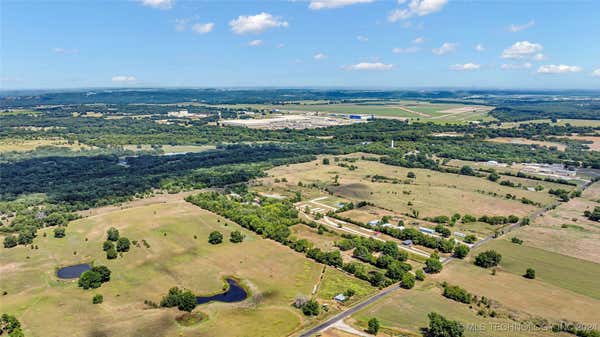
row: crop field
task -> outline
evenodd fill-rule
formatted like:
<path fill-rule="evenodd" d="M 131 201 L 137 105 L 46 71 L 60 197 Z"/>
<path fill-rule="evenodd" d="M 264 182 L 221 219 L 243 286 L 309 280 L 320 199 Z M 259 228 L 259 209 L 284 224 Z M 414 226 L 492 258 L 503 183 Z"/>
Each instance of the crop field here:
<path fill-rule="evenodd" d="M 589 220 L 583 214 L 584 210 L 591 210 L 595 207 L 600 205 L 600 183 L 594 183 L 583 192 L 582 197 L 574 198 L 568 202 L 560 204 L 557 208 L 546 213 L 544 217 L 539 217 L 529 226 L 520 229 L 515 235 L 524 240 L 528 246 L 535 247 L 593 262 L 600 263 L 600 223 Z"/>
<path fill-rule="evenodd" d="M 372 115 L 384 117 L 389 117 L 415 119 L 438 121 L 472 121 L 477 120 L 484 121 L 494 119 L 488 116 L 488 114 L 492 107 L 467 105 L 462 104 L 432 103 L 421 101 L 382 101 L 376 102 L 334 103 L 328 104 L 308 102 L 293 103 L 283 105 L 251 104 L 219 105 L 222 107 L 241 109 L 249 109 L 269 111 L 276 110 L 289 113 L 303 113 L 310 112 L 344 114 L 357 114 Z"/>
<path fill-rule="evenodd" d="M 523 204 L 517 200 L 508 200 L 504 196 L 509 193 L 517 196 L 517 198 L 524 197 L 544 205 L 549 205 L 556 199 L 545 191 L 539 192 L 505 186 L 480 178 L 444 173 L 423 169 L 410 169 L 382 164 L 377 162 L 360 160 L 353 163 L 358 168 L 352 171 L 336 165 L 322 165 L 319 159 L 317 161 L 274 168 L 268 171 L 269 177 L 262 180 L 263 185 L 271 185 L 275 179 L 287 178 L 287 188 L 292 188 L 300 182 L 304 185 L 311 184 L 325 187 L 336 196 L 344 199 L 356 201 L 365 200 L 371 202 L 378 207 L 402 214 L 418 210 L 421 217 L 470 213 L 477 216 L 485 215 L 506 215 L 511 214 L 522 216 L 532 213 L 537 207 Z M 416 178 L 411 184 L 384 182 L 374 182 L 370 177 L 377 175 L 404 180 L 409 171 L 416 172 Z M 334 182 L 335 176 L 339 177 L 336 185 Z"/>
<path fill-rule="evenodd" d="M 21 246 L 10 249 L 2 249 L 0 256 L 0 290 L 8 292 L 0 302 L 0 311 L 16 313 L 23 324 L 27 336 L 181 336 L 197 335 L 208 336 L 242 335 L 279 336 L 289 333 L 312 321 L 305 318 L 300 311 L 290 306 L 293 299 L 300 294 L 310 296 L 321 277 L 322 266 L 275 242 L 263 239 L 243 229 L 246 239 L 243 243 L 233 244 L 228 241 L 230 232 L 241 227 L 179 199 L 168 199 L 164 202 L 141 204 L 131 207 L 113 207 L 68 224 L 66 237 L 61 239 L 52 237 L 52 229 L 41 230 L 34 242 L 39 249 Z M 191 326 L 181 326 L 174 318 L 182 313 L 174 309 L 152 309 L 144 304 L 144 299 L 158 302 L 170 287 L 177 286 L 188 288 L 198 295 L 220 292 L 226 276 L 236 276 L 250 292 L 251 298 L 236 304 L 215 302 L 199 306 L 195 309 L 208 315 L 208 320 Z M 83 290 L 77 287 L 77 281 L 58 280 L 55 274 L 58 267 L 85 262 L 108 266 L 112 271 L 111 281 L 94 290 Z M 137 241 L 146 240 L 149 246 L 132 246 L 131 250 L 115 260 L 107 260 L 102 249 L 106 231 L 111 226 L 118 228 L 121 235 Z M 336 284 L 353 284 L 358 281 L 342 272 L 325 274 L 322 297 L 336 291 Z M 225 238 L 223 244 L 212 246 L 207 241 L 208 233 L 214 230 L 222 231 Z M 104 304 L 92 305 L 91 299 L 95 293 L 104 295 Z M 367 293 L 369 286 L 357 285 L 356 292 Z"/>

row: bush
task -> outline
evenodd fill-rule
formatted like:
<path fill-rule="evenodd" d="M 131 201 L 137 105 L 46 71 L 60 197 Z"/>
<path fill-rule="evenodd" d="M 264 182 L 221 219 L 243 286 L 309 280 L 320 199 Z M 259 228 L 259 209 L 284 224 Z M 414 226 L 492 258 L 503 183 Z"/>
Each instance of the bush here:
<path fill-rule="evenodd" d="M 462 166 L 459 172 L 460 172 L 461 175 L 475 176 L 476 174 L 473 168 L 467 165 L 463 166 Z"/>
<path fill-rule="evenodd" d="M 407 289 L 411 289 L 415 284 L 415 277 L 412 273 L 408 272 L 406 272 L 402 277 L 401 283 L 401 287 Z"/>
<path fill-rule="evenodd" d="M 525 278 L 531 279 L 535 279 L 536 275 L 536 273 L 534 269 L 530 268 L 529 267 L 526 271 L 526 273 L 524 275 Z"/>
<path fill-rule="evenodd" d="M 443 296 L 450 299 L 460 302 L 468 304 L 472 303 L 471 302 L 472 297 L 470 293 L 463 289 L 458 286 L 452 286 L 445 284 L 444 287 Z"/>
<path fill-rule="evenodd" d="M 54 236 L 56 238 L 61 238 L 65 237 L 65 228 L 63 227 L 58 227 L 53 230 Z"/>
<path fill-rule="evenodd" d="M 410 171 L 407 174 L 407 178 L 411 178 L 412 179 L 416 178 L 416 174 L 414 172 Z"/>
<path fill-rule="evenodd" d="M 115 248 L 111 248 L 106 251 L 106 255 L 107 259 L 113 259 L 117 258 L 118 254 Z"/>
<path fill-rule="evenodd" d="M 468 246 L 461 244 L 459 244 L 455 246 L 453 256 L 457 258 L 462 259 L 465 257 L 466 257 L 470 250 Z"/>
<path fill-rule="evenodd" d="M 119 232 L 116 228 L 112 227 L 107 231 L 107 239 L 111 241 L 117 241 L 119 238 Z"/>
<path fill-rule="evenodd" d="M 240 243 L 244 240 L 245 236 L 244 234 L 239 231 L 236 230 L 236 231 L 231 232 L 230 238 L 230 242 L 235 243 Z"/>
<path fill-rule="evenodd" d="M 320 307 L 317 301 L 310 299 L 312 300 L 307 301 L 302 307 L 302 312 L 307 316 L 315 316 L 319 315 L 320 311 Z"/>
<path fill-rule="evenodd" d="M 21 329 L 21 324 L 15 316 L 10 315 L 6 314 L 2 314 L 0 317 L 0 335 L 3 335 L 3 331 L 7 333 L 8 337 L 23 337 L 24 335 Z"/>
<path fill-rule="evenodd" d="M 103 302 L 103 295 L 99 294 L 95 294 L 92 300 L 93 305 L 94 304 L 99 304 Z"/>
<path fill-rule="evenodd" d="M 119 252 L 125 252 L 129 251 L 130 247 L 130 242 L 128 238 L 124 237 L 121 237 L 117 240 L 116 249 Z"/>
<path fill-rule="evenodd" d="M 111 249 L 115 250 L 115 247 L 112 241 L 106 240 L 103 244 L 103 251 L 107 251 Z"/>
<path fill-rule="evenodd" d="M 94 289 L 100 287 L 102 283 L 110 281 L 110 277 L 111 271 L 105 266 L 96 266 L 91 269 L 82 273 L 78 281 L 78 286 L 84 289 Z"/>
<path fill-rule="evenodd" d="M 378 319 L 376 318 L 371 318 L 368 322 L 368 327 L 366 331 L 370 334 L 377 335 L 378 332 L 380 328 L 380 324 Z"/>
<path fill-rule="evenodd" d="M 438 255 L 434 253 L 425 261 L 425 266 L 424 270 L 428 273 L 438 273 L 442 270 L 443 266 L 441 262 L 439 261 L 439 257 Z"/>
<path fill-rule="evenodd" d="M 493 250 L 489 250 L 479 254 L 475 259 L 475 265 L 479 266 L 483 268 L 487 268 L 496 266 L 500 263 L 502 258 L 501 254 L 500 254 Z"/>
<path fill-rule="evenodd" d="M 196 297 L 191 291 L 187 290 L 182 290 L 177 287 L 172 287 L 167 295 L 162 298 L 160 305 L 162 307 L 176 307 L 180 310 L 190 312 L 196 307 L 197 303 Z"/>
<path fill-rule="evenodd" d="M 209 234 L 208 242 L 214 245 L 222 243 L 223 239 L 223 235 L 219 232 L 218 231 L 214 231 Z"/>
<path fill-rule="evenodd" d="M 422 269 L 418 269 L 417 271 L 416 269 L 415 275 L 416 279 L 420 281 L 424 281 L 426 277 L 426 276 L 423 270 Z"/>
<path fill-rule="evenodd" d="M 18 242 L 17 243 L 17 238 L 13 235 L 9 235 L 4 238 L 4 248 L 11 248 L 17 246 Z"/>
<path fill-rule="evenodd" d="M 475 235 L 469 234 L 471 235 L 464 236 L 466 237 L 462 240 L 466 243 L 472 244 L 476 242 L 477 241 L 477 237 Z"/>
<path fill-rule="evenodd" d="M 511 240 L 512 243 L 519 244 L 519 245 L 523 244 L 523 240 L 518 238 L 519 237 L 512 237 Z"/>

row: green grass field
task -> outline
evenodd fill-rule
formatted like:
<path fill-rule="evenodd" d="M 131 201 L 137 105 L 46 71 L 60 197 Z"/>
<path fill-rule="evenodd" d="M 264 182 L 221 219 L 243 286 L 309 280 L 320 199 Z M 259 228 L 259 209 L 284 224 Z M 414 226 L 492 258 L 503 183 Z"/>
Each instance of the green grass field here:
<path fill-rule="evenodd" d="M 24 327 L 27 336 L 205 336 L 279 336 L 288 334 L 311 322 L 290 305 L 298 294 L 310 295 L 319 280 L 322 266 L 275 242 L 263 239 L 245 230 L 246 240 L 239 245 L 228 242 L 229 233 L 239 226 L 181 200 L 171 201 L 164 203 L 147 204 L 124 209 L 112 208 L 105 212 L 70 223 L 64 239 L 53 238 L 51 229 L 41 230 L 34 243 L 39 249 L 20 246 L 12 249 L 0 249 L 0 291 L 8 292 L 0 302 L 0 312 L 8 312 L 18 316 Z M 208 315 L 208 320 L 189 327 L 177 323 L 175 319 L 181 313 L 174 309 L 150 309 L 144 305 L 144 300 L 158 301 L 173 286 L 185 287 L 197 294 L 221 292 L 225 276 L 235 276 L 251 291 L 251 298 L 236 304 L 215 302 L 200 306 L 195 309 Z M 106 265 L 112 270 L 111 280 L 98 289 L 85 291 L 77 287 L 76 281 L 59 280 L 55 275 L 56 268 L 83 262 Z M 119 228 L 121 235 L 133 240 L 146 240 L 151 247 L 134 247 L 117 260 L 107 260 L 101 247 L 107 229 L 112 226 Z M 207 242 L 208 233 L 214 230 L 220 230 L 225 236 L 224 244 L 214 246 Z M 335 284 L 343 284 L 357 282 L 352 277 L 342 274 L 324 289 L 335 292 Z M 97 293 L 104 295 L 104 303 L 94 306 L 90 300 Z"/>
<path fill-rule="evenodd" d="M 537 248 L 527 246 L 527 242 L 523 245 L 514 244 L 507 240 L 514 236 L 518 236 L 518 234 L 509 234 L 503 239 L 493 240 L 484 246 L 473 252 L 472 256 L 483 250 L 493 249 L 502 254 L 501 268 L 516 275 L 523 275 L 528 267 L 536 270 L 536 279 L 587 296 L 600 300 L 600 282 L 597 281 L 600 274 L 600 264 L 595 263 L 559 254 Z"/>

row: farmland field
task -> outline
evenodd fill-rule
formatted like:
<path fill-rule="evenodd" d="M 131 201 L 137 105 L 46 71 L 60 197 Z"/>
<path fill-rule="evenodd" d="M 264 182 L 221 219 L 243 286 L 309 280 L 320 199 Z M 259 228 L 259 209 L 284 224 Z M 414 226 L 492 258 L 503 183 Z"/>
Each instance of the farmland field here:
<path fill-rule="evenodd" d="M 187 335 L 219 336 L 247 334 L 265 336 L 279 336 L 283 333 L 289 333 L 310 322 L 297 310 L 289 305 L 298 294 L 310 295 L 319 280 L 322 266 L 273 241 L 263 239 L 242 229 L 247 239 L 242 243 L 235 245 L 227 241 L 230 232 L 241 227 L 179 199 L 164 202 L 141 205 L 129 208 L 108 210 L 70 223 L 67 229 L 67 236 L 62 239 L 53 238 L 50 229 L 40 232 L 33 244 L 40 248 L 19 247 L 4 251 L 0 257 L 0 289 L 7 292 L 0 304 L 0 311 L 16 313 L 24 325 L 27 336 L 142 336 Z M 187 287 L 196 294 L 207 294 L 221 291 L 226 276 L 235 276 L 251 291 L 251 298 L 237 304 L 213 303 L 200 306 L 196 309 L 208 315 L 208 320 L 192 327 L 183 327 L 175 322 L 176 309 L 151 309 L 144 305 L 144 299 L 158 302 L 171 286 Z M 60 280 L 54 275 L 57 267 L 90 261 L 97 265 L 107 265 L 113 272 L 111 280 L 98 289 L 85 291 L 78 287 L 75 281 Z M 117 227 L 122 235 L 138 241 L 145 240 L 149 246 L 133 246 L 130 251 L 115 260 L 107 260 L 101 246 L 107 229 L 112 226 Z M 324 280 L 326 296 L 336 291 L 336 284 L 352 284 L 356 281 L 342 273 L 328 273 Z M 214 246 L 207 243 L 208 233 L 214 229 L 223 232 L 226 239 L 223 244 Z M 90 300 L 95 293 L 104 295 L 104 303 L 94 306 Z M 369 292 L 370 285 L 361 284 L 355 289 L 363 294 Z"/>

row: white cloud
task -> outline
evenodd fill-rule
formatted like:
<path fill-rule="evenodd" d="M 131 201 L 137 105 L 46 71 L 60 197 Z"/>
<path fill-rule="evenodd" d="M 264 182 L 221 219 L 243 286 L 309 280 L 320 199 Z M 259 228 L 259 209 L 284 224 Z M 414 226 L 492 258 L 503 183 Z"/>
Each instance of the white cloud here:
<path fill-rule="evenodd" d="M 179 32 L 182 32 L 186 30 L 187 29 L 187 25 L 189 21 L 188 19 L 175 19 L 175 30 Z"/>
<path fill-rule="evenodd" d="M 439 48 L 436 48 L 432 49 L 432 52 L 437 55 L 443 55 L 456 51 L 457 45 L 458 47 L 457 43 L 444 42 Z"/>
<path fill-rule="evenodd" d="M 411 42 L 415 44 L 420 44 L 424 42 L 424 38 L 422 37 L 418 37 L 416 38 Z"/>
<path fill-rule="evenodd" d="M 600 68 L 596 69 L 590 74 L 595 77 L 600 77 Z"/>
<path fill-rule="evenodd" d="M 210 32 L 212 31 L 214 27 L 214 23 L 210 22 L 212 23 L 197 23 L 192 26 L 192 30 L 197 33 L 201 34 L 205 34 Z"/>
<path fill-rule="evenodd" d="M 362 42 L 366 42 L 368 41 L 368 37 L 360 35 L 359 35 L 356 37 L 358 41 Z"/>
<path fill-rule="evenodd" d="M 389 14 L 388 19 L 389 21 L 394 22 L 401 20 L 407 19 L 414 16 L 423 16 L 431 14 L 440 11 L 446 4 L 449 0 L 411 0 L 407 8 L 403 9 L 396 9 Z M 401 4 L 405 1 L 401 1 L 400 4 Z"/>
<path fill-rule="evenodd" d="M 389 70 L 393 68 L 393 65 L 389 64 L 385 64 L 380 62 L 363 62 L 345 67 L 345 69 L 350 70 Z"/>
<path fill-rule="evenodd" d="M 253 47 L 262 45 L 263 43 L 263 41 L 258 39 L 257 40 L 253 40 L 248 43 L 249 46 L 253 46 Z"/>
<path fill-rule="evenodd" d="M 319 53 L 315 54 L 313 58 L 316 60 L 322 60 L 326 58 L 326 55 L 322 53 Z"/>
<path fill-rule="evenodd" d="M 524 24 L 519 25 L 517 24 L 511 24 L 508 28 L 509 31 L 515 33 L 513 32 L 518 32 L 532 27 L 535 25 L 535 21 L 534 20 L 530 20 L 530 21 Z"/>
<path fill-rule="evenodd" d="M 450 66 L 451 71 L 452 70 L 463 71 L 471 71 L 480 69 L 480 65 L 478 64 L 470 63 L 467 63 L 463 64 L 455 64 Z"/>
<path fill-rule="evenodd" d="M 52 49 L 53 52 L 59 54 L 78 54 L 79 51 L 76 49 L 68 49 L 56 47 Z"/>
<path fill-rule="evenodd" d="M 393 48 L 391 52 L 399 54 L 404 53 L 414 53 L 419 51 L 421 49 L 415 46 L 410 46 L 412 47 L 402 48 Z"/>
<path fill-rule="evenodd" d="M 533 65 L 529 62 L 524 62 L 526 63 L 518 64 L 503 64 L 501 65 L 501 69 L 506 70 L 511 70 L 530 69 L 532 66 Z"/>
<path fill-rule="evenodd" d="M 312 0 L 309 5 L 309 9 L 315 10 L 335 8 L 343 7 L 356 4 L 363 3 L 369 3 L 375 0 Z"/>
<path fill-rule="evenodd" d="M 539 53 L 534 56 L 533 55 L 533 60 L 538 61 L 546 60 L 546 56 L 543 54 L 541 53 Z"/>
<path fill-rule="evenodd" d="M 112 78 L 112 82 L 118 82 L 122 83 L 129 82 L 133 82 L 137 80 L 136 77 L 132 76 L 120 75 L 116 76 L 113 76 Z"/>
<path fill-rule="evenodd" d="M 256 33 L 260 33 L 266 30 L 271 28 L 282 27 L 288 27 L 289 25 L 287 21 L 279 20 L 281 19 L 265 12 L 261 13 L 256 15 L 248 16 L 240 16 L 236 19 L 231 20 L 229 23 L 232 31 L 237 34 Z"/>
<path fill-rule="evenodd" d="M 480 43 L 481 44 L 477 44 L 475 47 L 475 49 L 477 52 L 481 52 L 485 51 L 485 47 Z"/>
<path fill-rule="evenodd" d="M 530 58 L 534 56 L 534 54 L 539 53 L 544 47 L 540 44 L 536 43 L 532 43 L 528 41 L 519 41 L 503 51 L 501 57 L 507 59 L 517 59 Z"/>
<path fill-rule="evenodd" d="M 543 65 L 538 68 L 537 73 L 544 74 L 555 74 L 568 73 L 579 72 L 583 70 L 582 68 L 578 66 L 560 65 Z"/>
<path fill-rule="evenodd" d="M 165 10 L 170 9 L 171 9 L 174 2 L 174 0 L 141 0 L 142 4 L 145 6 L 161 9 Z"/>

